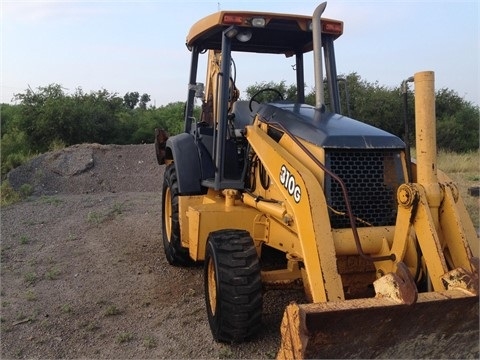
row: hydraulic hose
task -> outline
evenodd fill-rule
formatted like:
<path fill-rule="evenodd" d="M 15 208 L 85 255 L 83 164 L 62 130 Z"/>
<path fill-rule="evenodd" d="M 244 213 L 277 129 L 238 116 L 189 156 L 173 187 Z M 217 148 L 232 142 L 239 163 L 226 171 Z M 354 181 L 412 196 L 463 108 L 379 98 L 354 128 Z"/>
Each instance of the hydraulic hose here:
<path fill-rule="evenodd" d="M 403 98 L 403 103 L 404 133 L 404 141 L 406 145 L 405 151 L 406 159 L 407 175 L 408 179 L 407 182 L 413 182 L 412 174 L 411 155 L 410 147 L 411 149 L 410 140 L 408 116 L 408 83 L 413 82 L 414 78 L 410 77 L 402 82 L 401 87 Z"/>

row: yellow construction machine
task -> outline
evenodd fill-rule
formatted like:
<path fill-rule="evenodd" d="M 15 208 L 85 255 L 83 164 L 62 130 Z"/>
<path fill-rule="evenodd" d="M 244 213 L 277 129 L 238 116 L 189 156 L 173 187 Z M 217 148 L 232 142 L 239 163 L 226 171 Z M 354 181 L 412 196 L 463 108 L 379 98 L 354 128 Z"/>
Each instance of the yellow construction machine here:
<path fill-rule="evenodd" d="M 266 284 L 303 284 L 307 304 L 292 303 L 286 308 L 281 326 L 281 343 L 277 358 L 470 357 L 479 358 L 478 289 L 478 237 L 455 184 L 436 168 L 434 75 L 431 71 L 416 72 L 412 78 L 415 94 L 416 162 L 410 161 L 404 141 L 389 133 L 342 115 L 333 43 L 343 32 L 343 22 L 321 17 L 326 5 L 322 3 L 311 16 L 237 11 L 219 11 L 195 23 L 188 34 L 186 44 L 192 55 L 183 133 L 168 138 L 163 131 L 157 131 L 156 146 L 158 163 L 166 165 L 162 191 L 163 241 L 166 257 L 173 266 L 203 262 L 207 316 L 213 336 L 217 341 L 240 342 L 252 338 L 262 326 L 262 290 Z M 262 101 L 266 92 L 276 93 L 275 89 L 265 88 L 248 100 L 240 100 L 236 73 L 241 71 L 232 54 L 246 62 L 245 75 L 259 66 L 258 55 L 274 69 L 273 58 L 290 62 L 285 67 L 295 72 L 297 94 L 294 101 L 283 100 L 277 93 L 278 100 Z M 304 62 L 304 54 L 312 54 L 315 91 L 315 106 L 305 104 L 305 76 L 308 60 Z M 207 77 L 205 86 L 196 79 L 201 59 L 205 58 Z M 200 101 L 201 115 L 194 118 L 195 101 Z"/>

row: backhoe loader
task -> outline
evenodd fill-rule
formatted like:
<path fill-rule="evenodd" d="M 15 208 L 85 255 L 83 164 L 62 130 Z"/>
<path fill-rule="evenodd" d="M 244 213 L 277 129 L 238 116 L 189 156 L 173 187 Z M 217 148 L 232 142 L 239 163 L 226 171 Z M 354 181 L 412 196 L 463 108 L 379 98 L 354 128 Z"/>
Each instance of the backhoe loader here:
<path fill-rule="evenodd" d="M 343 115 L 335 60 L 334 41 L 343 34 L 344 22 L 321 17 L 327 3 L 321 3 L 311 16 L 259 12 L 219 11 L 200 20 L 192 26 L 186 41 L 191 58 L 184 132 L 169 138 L 163 130 L 157 130 L 155 144 L 159 164 L 166 165 L 162 189 L 162 226 L 165 255 L 170 264 L 182 266 L 203 262 L 206 311 L 214 340 L 225 342 L 241 342 L 255 337 L 262 325 L 262 289 L 269 284 L 283 286 L 302 284 L 307 302 L 288 304 L 283 316 L 278 358 L 421 358 L 479 358 L 478 289 L 478 237 L 455 184 L 436 167 L 434 74 L 430 71 L 416 72 L 408 81 L 413 81 L 415 94 L 416 161 L 411 161 L 404 141 L 389 133 Z M 238 66 L 233 57 L 247 59 L 247 73 L 257 67 L 256 55 L 268 59 L 270 68 L 276 58 L 289 61 L 288 69 L 295 71 L 296 99 L 286 101 L 276 89 L 263 88 L 248 100 L 241 100 L 237 77 Z M 305 94 L 308 54 L 313 57 L 315 105 L 306 105 Z M 206 85 L 197 81 L 201 58 L 206 59 Z M 199 101 L 202 113 L 195 118 L 194 111 Z"/>

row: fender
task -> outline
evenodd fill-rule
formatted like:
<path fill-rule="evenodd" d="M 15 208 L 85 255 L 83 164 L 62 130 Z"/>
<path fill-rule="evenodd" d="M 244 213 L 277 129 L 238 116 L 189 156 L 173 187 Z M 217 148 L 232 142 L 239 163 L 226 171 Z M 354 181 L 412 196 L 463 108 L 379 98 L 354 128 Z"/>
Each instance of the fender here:
<path fill-rule="evenodd" d="M 176 167 L 179 191 L 181 195 L 188 194 L 199 194 L 202 190 L 201 184 L 202 176 L 201 165 L 197 145 L 195 144 L 193 136 L 187 133 L 182 133 L 168 138 L 166 145 L 166 159 L 173 159 Z"/>

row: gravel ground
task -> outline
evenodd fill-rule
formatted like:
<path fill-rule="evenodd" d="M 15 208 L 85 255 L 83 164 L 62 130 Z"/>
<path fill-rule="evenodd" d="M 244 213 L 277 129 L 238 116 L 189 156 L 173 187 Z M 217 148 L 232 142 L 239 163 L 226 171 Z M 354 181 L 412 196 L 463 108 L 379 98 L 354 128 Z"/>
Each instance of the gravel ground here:
<path fill-rule="evenodd" d="M 284 292 L 280 298 L 275 290 L 265 292 L 264 326 L 261 333 L 254 341 L 240 345 L 219 344 L 212 340 L 204 304 L 202 267 L 184 268 L 172 267 L 166 261 L 161 243 L 161 206 L 160 191 L 164 167 L 156 164 L 153 145 L 110 146 L 79 145 L 40 156 L 9 173 L 9 182 L 17 189 L 24 183 L 34 186 L 33 196 L 22 202 L 1 209 L 1 358 L 68 358 L 72 359 L 83 358 L 274 358 L 279 345 L 279 327 L 284 306 L 299 294 Z"/>
<path fill-rule="evenodd" d="M 94 144 L 84 144 L 41 155 L 10 173 L 8 178 L 11 185 L 18 190 L 22 184 L 30 184 L 34 193 L 26 200 L 1 209 L 1 359 L 21 358 L 36 359 L 208 359 L 246 358 L 266 359 L 275 357 L 280 343 L 279 327 L 285 306 L 293 300 L 302 300 L 302 293 L 294 290 L 264 289 L 263 329 L 255 340 L 242 344 L 220 344 L 212 340 L 205 309 L 202 266 L 186 268 L 172 267 L 166 261 L 161 243 L 161 188 L 164 166 L 157 166 L 153 145 L 105 146 Z M 392 346 L 378 356 L 386 358 L 417 357 L 412 354 L 434 351 L 443 337 L 419 339 L 405 346 L 383 334 Z M 463 357 L 478 358 L 478 349 L 473 345 L 471 353 L 465 352 Z M 446 357 L 443 353 L 431 352 L 429 357 Z M 478 329 L 472 334 L 478 338 Z"/>

